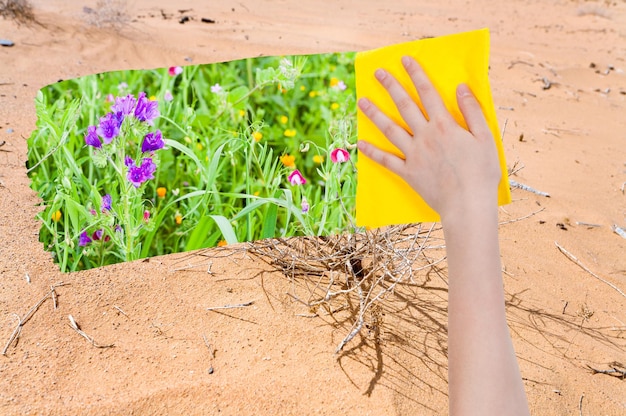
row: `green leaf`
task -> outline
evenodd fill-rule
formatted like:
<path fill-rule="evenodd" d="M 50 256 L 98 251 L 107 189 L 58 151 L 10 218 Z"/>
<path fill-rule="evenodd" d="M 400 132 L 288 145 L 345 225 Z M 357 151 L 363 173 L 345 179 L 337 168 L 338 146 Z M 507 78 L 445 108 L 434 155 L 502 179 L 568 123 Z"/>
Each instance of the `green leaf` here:
<path fill-rule="evenodd" d="M 249 94 L 249 89 L 245 86 L 240 86 L 228 92 L 227 100 L 231 105 L 234 109 L 240 110 L 245 108 L 245 99 Z"/>
<path fill-rule="evenodd" d="M 210 217 L 214 220 L 220 229 L 224 238 L 228 244 L 237 244 L 238 242 L 235 232 L 229 220 L 223 216 L 219 215 L 211 215 Z"/>
<path fill-rule="evenodd" d="M 211 230 L 214 220 L 209 216 L 203 216 L 198 222 L 193 231 L 190 235 L 185 245 L 185 250 L 187 251 L 199 249 L 208 247 L 207 241 L 210 237 L 209 233 Z"/>
<path fill-rule="evenodd" d="M 275 235 L 276 226 L 277 218 L 278 205 L 272 203 L 268 208 L 264 219 L 261 238 L 264 239 L 269 238 L 273 238 Z"/>

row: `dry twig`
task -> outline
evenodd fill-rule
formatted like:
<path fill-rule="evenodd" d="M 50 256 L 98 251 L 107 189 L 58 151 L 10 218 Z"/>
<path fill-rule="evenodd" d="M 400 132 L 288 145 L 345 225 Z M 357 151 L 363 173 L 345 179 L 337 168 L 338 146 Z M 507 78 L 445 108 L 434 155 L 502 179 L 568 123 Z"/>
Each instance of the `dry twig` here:
<path fill-rule="evenodd" d="M 219 306 L 206 308 L 206 310 L 211 311 L 215 310 L 228 309 L 241 308 L 245 307 L 250 306 L 255 303 L 253 302 L 255 301 L 250 301 L 248 302 L 239 304 L 229 305 Z"/>
<path fill-rule="evenodd" d="M 70 323 L 70 327 L 73 329 L 80 335 L 93 345 L 94 347 L 99 348 L 110 348 L 114 347 L 114 344 L 108 344 L 104 345 L 96 343 L 94 339 L 83 331 L 81 329 L 77 322 L 75 320 L 72 315 L 68 315 L 68 316 Z"/>
<path fill-rule="evenodd" d="M 16 21 L 18 24 L 34 22 L 35 18 L 32 5 L 29 0 L 0 0 L 0 16 Z"/>
<path fill-rule="evenodd" d="M 587 365 L 587 367 L 591 370 L 593 374 L 604 374 L 615 377 L 622 380 L 626 380 L 626 366 L 616 361 L 607 364 L 610 368 L 606 370 L 600 370 Z"/>
<path fill-rule="evenodd" d="M 527 191 L 538 195 L 546 197 L 551 197 L 548 193 L 541 191 L 535 189 L 529 186 L 519 183 L 512 179 L 509 179 L 509 184 L 512 188 L 513 187 Z"/>
<path fill-rule="evenodd" d="M 54 309 L 56 309 L 56 288 L 70 284 L 61 282 L 51 286 L 50 291 L 43 297 L 21 318 L 16 313 L 15 315 L 18 319 L 18 323 L 15 329 L 9 339 L 2 352 L 2 355 L 5 355 L 12 344 L 17 341 L 21 333 L 23 326 L 31 319 L 34 314 L 47 299 L 50 298 L 54 301 Z"/>
<path fill-rule="evenodd" d="M 555 241 L 556 246 L 565 256 L 576 264 L 591 275 L 602 282 L 608 285 L 619 293 L 626 298 L 626 294 L 619 288 L 610 282 L 600 277 L 594 273 L 583 264 L 572 254 L 561 246 Z"/>
<path fill-rule="evenodd" d="M 302 237 L 256 241 L 247 245 L 247 252 L 287 276 L 291 282 L 290 297 L 307 307 L 311 316 L 319 315 L 318 311 L 320 307 L 332 314 L 338 305 L 358 305 L 353 312 L 355 319 L 347 335 L 338 345 L 336 352 L 340 352 L 366 325 L 373 306 L 378 305 L 393 293 L 398 284 L 418 284 L 418 277 L 424 283 L 428 280 L 427 273 L 418 273 L 428 270 L 446 258 L 434 260 L 426 256 L 426 250 L 434 247 L 428 245 L 438 224 L 423 229 L 421 224 L 394 226 L 361 233 L 335 235 L 328 237 Z"/>

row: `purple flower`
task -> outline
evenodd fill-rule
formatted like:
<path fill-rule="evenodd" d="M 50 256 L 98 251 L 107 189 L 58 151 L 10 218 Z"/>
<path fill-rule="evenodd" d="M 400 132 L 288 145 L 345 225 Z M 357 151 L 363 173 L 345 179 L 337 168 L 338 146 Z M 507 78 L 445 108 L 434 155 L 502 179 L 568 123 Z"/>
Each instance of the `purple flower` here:
<path fill-rule="evenodd" d="M 101 204 L 101 212 L 103 213 L 106 211 L 110 211 L 111 209 L 111 207 L 112 199 L 110 194 L 106 194 L 102 197 Z"/>
<path fill-rule="evenodd" d="M 115 104 L 111 108 L 112 112 L 117 113 L 121 113 L 122 116 L 127 116 L 133 114 L 134 109 L 137 102 L 133 95 L 131 93 L 125 97 L 115 97 Z"/>
<path fill-rule="evenodd" d="M 156 130 L 153 134 L 152 132 L 146 134 L 142 143 L 141 149 L 143 153 L 155 151 L 164 148 L 164 142 L 162 139 L 162 134 L 160 130 Z"/>
<path fill-rule="evenodd" d="M 288 177 L 288 179 L 291 184 L 292 185 L 296 186 L 300 185 L 304 185 L 306 182 L 306 180 L 298 169 L 295 169 Z"/>
<path fill-rule="evenodd" d="M 336 86 L 337 89 L 341 91 L 342 91 L 346 90 L 347 86 L 346 85 L 343 81 L 339 81 Z"/>
<path fill-rule="evenodd" d="M 100 119 L 100 123 L 96 130 L 97 134 L 102 137 L 105 144 L 108 144 L 119 134 L 121 123 L 123 120 L 123 116 L 119 113 L 109 113 Z"/>
<path fill-rule="evenodd" d="M 92 240 L 88 235 L 86 231 L 84 231 L 80 234 L 79 239 L 79 246 L 83 247 L 90 243 Z"/>
<path fill-rule="evenodd" d="M 168 89 L 164 94 L 164 95 L 163 99 L 167 102 L 171 102 L 173 99 L 174 98 L 172 94 Z"/>
<path fill-rule="evenodd" d="M 310 207 L 310 206 L 306 198 L 304 197 L 302 197 L 301 206 L 302 213 L 305 214 L 309 211 Z"/>
<path fill-rule="evenodd" d="M 154 178 L 154 173 L 156 170 L 156 166 L 151 158 L 143 158 L 141 166 L 136 166 L 132 159 L 128 158 L 132 162 L 128 168 L 127 178 L 137 189 L 143 183 L 150 179 Z"/>
<path fill-rule="evenodd" d="M 125 160 L 124 162 L 125 166 L 129 167 L 133 165 L 134 165 L 134 163 L 133 159 L 129 156 L 127 156 L 129 155 L 125 156 Z"/>
<path fill-rule="evenodd" d="M 350 157 L 350 155 L 348 151 L 342 148 L 335 148 L 331 153 L 331 161 L 334 163 L 343 163 L 348 161 Z"/>
<path fill-rule="evenodd" d="M 222 92 L 223 89 L 222 88 L 219 83 L 217 83 L 210 87 L 210 90 L 211 92 L 216 94 Z"/>
<path fill-rule="evenodd" d="M 87 134 L 85 136 L 85 143 L 90 146 L 92 146 L 95 148 L 101 148 L 102 144 L 98 136 L 96 126 L 89 126 L 87 130 Z"/>
<path fill-rule="evenodd" d="M 144 92 L 140 92 L 138 96 L 137 102 L 134 114 L 136 118 L 140 121 L 144 121 L 151 125 L 153 124 L 153 120 L 158 117 L 160 113 L 158 109 L 158 102 L 149 100 Z"/>
<path fill-rule="evenodd" d="M 103 229 L 99 229 L 95 231 L 94 232 L 92 235 L 92 239 L 93 241 L 97 241 L 101 239 L 103 235 L 104 231 Z"/>

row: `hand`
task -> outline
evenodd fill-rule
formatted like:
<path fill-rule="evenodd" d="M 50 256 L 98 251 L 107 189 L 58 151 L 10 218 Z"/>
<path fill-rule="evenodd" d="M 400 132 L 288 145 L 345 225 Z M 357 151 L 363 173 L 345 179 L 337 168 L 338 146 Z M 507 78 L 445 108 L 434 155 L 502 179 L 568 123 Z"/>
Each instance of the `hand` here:
<path fill-rule="evenodd" d="M 401 177 L 440 215 L 442 219 L 470 206 L 497 206 L 497 189 L 501 175 L 494 138 L 486 122 L 480 106 L 467 85 L 462 84 L 457 87 L 457 102 L 470 131 L 460 126 L 448 111 L 438 93 L 418 63 L 410 57 L 403 57 L 402 62 L 418 93 L 426 113 L 424 114 L 396 79 L 383 69 L 376 70 L 375 76 L 388 92 L 411 132 L 407 131 L 394 122 L 366 98 L 359 100 L 359 108 L 404 155 L 404 159 L 383 151 L 367 142 L 361 141 L 357 144 L 363 154 Z"/>

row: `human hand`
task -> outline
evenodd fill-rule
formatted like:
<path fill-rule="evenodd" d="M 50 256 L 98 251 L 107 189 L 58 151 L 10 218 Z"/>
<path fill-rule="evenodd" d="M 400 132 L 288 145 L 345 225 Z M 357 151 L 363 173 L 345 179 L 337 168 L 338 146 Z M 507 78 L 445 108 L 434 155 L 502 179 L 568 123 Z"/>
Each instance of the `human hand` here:
<path fill-rule="evenodd" d="M 363 154 L 401 177 L 444 219 L 470 207 L 497 207 L 497 187 L 502 177 L 493 136 L 486 122 L 480 106 L 467 85 L 462 84 L 457 87 L 457 102 L 468 127 L 469 131 L 459 125 L 446 108 L 440 96 L 420 66 L 413 58 L 403 57 L 402 62 L 418 93 L 425 111 L 425 115 L 397 80 L 385 70 L 378 69 L 374 75 L 390 95 L 411 132 L 407 131 L 389 118 L 366 97 L 359 100 L 358 107 L 404 155 L 404 159 L 382 150 L 367 142 L 359 141 L 358 146 Z"/>

